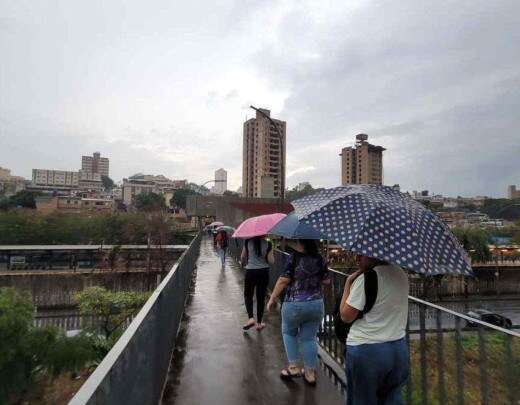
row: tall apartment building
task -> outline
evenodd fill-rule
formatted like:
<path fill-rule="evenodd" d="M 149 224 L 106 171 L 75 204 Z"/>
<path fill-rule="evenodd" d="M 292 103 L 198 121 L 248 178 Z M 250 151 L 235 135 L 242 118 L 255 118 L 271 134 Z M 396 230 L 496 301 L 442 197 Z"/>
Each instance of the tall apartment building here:
<path fill-rule="evenodd" d="M 221 168 L 215 171 L 215 184 L 211 191 L 215 194 L 217 194 L 222 195 L 227 189 L 227 172 L 225 169 Z"/>
<path fill-rule="evenodd" d="M 342 185 L 355 184 L 383 184 L 383 152 L 385 148 L 368 143 L 368 135 L 359 133 L 356 137 L 356 143 L 354 147 L 346 147 L 342 149 L 341 155 L 341 177 Z"/>
<path fill-rule="evenodd" d="M 507 198 L 510 199 L 516 199 L 520 198 L 520 190 L 518 189 L 517 189 L 516 185 L 509 185 L 507 189 Z"/>
<path fill-rule="evenodd" d="M 282 136 L 282 145 L 280 145 L 280 141 L 276 130 L 269 120 L 257 111 L 256 117 L 246 121 L 243 126 L 243 183 L 242 188 L 244 197 L 271 198 L 280 196 L 285 187 L 286 161 L 286 122 L 284 121 L 273 119 Z M 270 116 L 270 111 L 265 109 L 261 110 L 268 116 Z"/>
<path fill-rule="evenodd" d="M 99 173 L 100 176 L 109 176 L 109 159 L 101 156 L 99 152 L 94 152 L 92 156 L 82 156 L 82 162 L 81 171 L 89 173 Z"/>
<path fill-rule="evenodd" d="M 70 171 L 55 170 L 37 169 L 32 169 L 32 183 L 37 186 L 55 187 L 64 188 L 78 188 L 79 176 L 78 172 Z"/>

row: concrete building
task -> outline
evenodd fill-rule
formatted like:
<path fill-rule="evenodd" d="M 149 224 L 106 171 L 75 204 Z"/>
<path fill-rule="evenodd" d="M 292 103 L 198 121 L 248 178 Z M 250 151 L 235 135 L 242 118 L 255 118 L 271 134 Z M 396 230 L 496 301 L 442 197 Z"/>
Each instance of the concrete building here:
<path fill-rule="evenodd" d="M 509 185 L 507 189 L 507 198 L 510 199 L 515 199 L 520 198 L 520 190 L 517 189 L 516 185 Z"/>
<path fill-rule="evenodd" d="M 383 184 L 383 152 L 385 148 L 373 145 L 368 142 L 368 135 L 359 133 L 356 137 L 356 143 L 354 147 L 346 147 L 342 149 L 341 155 L 341 179 L 342 185 L 355 184 Z"/>
<path fill-rule="evenodd" d="M 20 176 L 12 176 L 10 169 L 0 167 L 0 195 L 9 196 L 15 194 L 20 191 L 25 190 L 26 182 L 24 178 Z"/>
<path fill-rule="evenodd" d="M 81 170 L 84 172 L 93 173 L 97 173 L 101 176 L 109 176 L 109 159 L 105 157 L 101 157 L 100 152 L 94 152 L 92 156 L 82 156 L 82 161 Z"/>
<path fill-rule="evenodd" d="M 114 203 L 112 200 L 95 198 L 85 198 L 70 196 L 39 196 L 35 198 L 37 212 L 38 211 L 44 214 L 48 214 L 57 211 L 67 213 L 82 213 L 86 212 L 93 213 L 105 213 L 113 211 L 114 207 Z"/>
<path fill-rule="evenodd" d="M 32 169 L 32 183 L 37 186 L 51 187 L 66 188 L 78 188 L 79 180 L 79 173 L 72 171 L 55 170 L 39 169 Z"/>
<path fill-rule="evenodd" d="M 227 189 L 227 172 L 225 169 L 221 168 L 215 171 L 215 184 L 212 188 L 212 193 L 220 195 L 224 194 L 224 193 Z"/>
<path fill-rule="evenodd" d="M 122 199 L 126 205 L 130 205 L 135 195 L 142 193 L 152 192 L 165 195 L 166 204 L 168 204 L 175 190 L 185 187 L 187 181 L 183 180 L 171 180 L 162 175 L 148 175 L 140 173 L 123 180 L 122 191 Z"/>
<path fill-rule="evenodd" d="M 244 197 L 267 198 L 279 198 L 285 187 L 286 161 L 286 122 L 284 121 L 273 119 L 282 136 L 282 147 L 276 130 L 269 120 L 257 112 L 256 117 L 246 121 L 243 126 L 243 179 L 242 188 Z M 265 114 L 270 116 L 270 110 L 261 109 Z"/>
<path fill-rule="evenodd" d="M 6 168 L 0 167 L 0 181 L 4 181 L 9 180 L 11 176 L 11 170 Z"/>
<path fill-rule="evenodd" d="M 103 186 L 100 173 L 91 172 L 80 170 L 78 174 L 79 178 L 78 183 L 78 188 L 81 190 L 102 191 Z"/>

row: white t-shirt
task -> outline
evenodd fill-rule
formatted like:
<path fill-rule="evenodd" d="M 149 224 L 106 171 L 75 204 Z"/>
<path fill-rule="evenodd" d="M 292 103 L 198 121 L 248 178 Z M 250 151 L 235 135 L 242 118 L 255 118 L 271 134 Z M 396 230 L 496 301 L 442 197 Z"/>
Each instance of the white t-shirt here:
<path fill-rule="evenodd" d="M 347 340 L 347 345 L 373 344 L 398 340 L 405 336 L 408 313 L 408 277 L 404 270 L 395 265 L 381 265 L 374 268 L 378 278 L 378 291 L 375 303 L 371 310 L 360 319 L 356 320 L 350 330 Z M 361 311 L 365 305 L 364 274 L 356 278 L 352 284 L 347 304 Z"/>

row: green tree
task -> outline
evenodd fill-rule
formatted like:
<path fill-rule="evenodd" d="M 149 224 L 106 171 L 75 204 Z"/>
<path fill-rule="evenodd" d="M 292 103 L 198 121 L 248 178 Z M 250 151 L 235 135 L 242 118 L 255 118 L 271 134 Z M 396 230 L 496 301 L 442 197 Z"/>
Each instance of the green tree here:
<path fill-rule="evenodd" d="M 492 218 L 499 218 L 509 220 L 520 220 L 520 199 L 511 200 L 509 199 L 486 199 L 483 205 L 480 210 L 488 215 Z"/>
<path fill-rule="evenodd" d="M 102 184 L 104 189 L 107 190 L 111 190 L 114 188 L 115 184 L 113 180 L 110 177 L 103 175 L 101 177 Z"/>
<path fill-rule="evenodd" d="M 146 301 L 149 295 L 148 293 L 132 292 L 121 291 L 113 292 L 101 287 L 88 287 L 82 291 L 75 294 L 75 299 L 78 304 L 80 314 L 86 316 L 93 316 L 99 319 L 99 322 L 94 324 L 90 327 L 91 331 L 95 334 L 101 333 L 108 342 L 114 343 L 123 331 L 124 322 L 130 317 L 136 314 Z"/>
<path fill-rule="evenodd" d="M 478 262 L 488 262 L 491 258 L 491 253 L 489 249 L 490 236 L 486 231 L 476 227 L 459 227 L 452 230 L 454 234 L 469 254 L 472 259 Z"/>
<path fill-rule="evenodd" d="M 201 195 L 201 194 L 197 192 L 190 189 L 184 188 L 183 189 L 179 189 L 175 191 L 173 196 L 170 202 L 170 205 L 174 205 L 180 208 L 186 209 L 186 204 L 187 196 L 192 195 Z"/>
<path fill-rule="evenodd" d="M 114 270 L 117 260 L 121 252 L 121 246 L 119 245 L 117 245 L 112 247 L 108 255 L 108 259 L 111 271 L 112 270 Z"/>
<path fill-rule="evenodd" d="M 74 338 L 67 338 L 62 331 L 55 328 L 33 328 L 33 316 L 34 310 L 29 295 L 13 288 L 0 288 L 0 359 L 0 403 L 5 403 L 9 400 L 17 401 L 19 397 L 31 384 L 38 373 L 49 373 L 52 377 L 64 371 L 75 371 L 89 363 L 100 359 L 93 345 L 93 339 L 86 335 L 81 335 Z"/>
<path fill-rule="evenodd" d="M 311 195 L 323 190 L 323 188 L 320 188 L 314 189 L 312 185 L 308 184 L 298 191 L 298 187 L 294 187 L 293 189 L 289 190 L 286 191 L 285 198 L 290 202 L 308 195 Z"/>
<path fill-rule="evenodd" d="M 167 207 L 166 206 L 165 199 L 163 195 L 152 192 L 147 193 L 140 193 L 134 197 L 133 204 L 137 210 L 145 212 L 149 212 L 163 210 Z"/>
<path fill-rule="evenodd" d="M 36 208 L 35 196 L 39 195 L 40 193 L 31 192 L 26 190 L 22 190 L 13 195 L 8 198 L 4 198 L 0 200 L 0 210 L 7 210 L 13 208 L 18 208 L 16 207 L 34 209 Z"/>

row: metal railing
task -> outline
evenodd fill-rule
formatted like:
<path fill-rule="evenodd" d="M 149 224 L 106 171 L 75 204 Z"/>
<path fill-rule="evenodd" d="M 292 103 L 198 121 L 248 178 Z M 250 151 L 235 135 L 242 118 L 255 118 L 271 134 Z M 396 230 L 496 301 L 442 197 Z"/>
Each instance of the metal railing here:
<path fill-rule="evenodd" d="M 520 400 L 520 333 L 489 324 L 475 319 L 455 311 L 414 297 L 409 296 L 409 316 L 406 337 L 410 353 L 410 375 L 403 393 L 407 404 L 486 404 L 518 404 Z M 332 370 L 341 383 L 345 385 L 344 365 L 345 361 L 344 356 L 345 344 L 337 339 L 334 332 L 335 301 L 341 297 L 346 279 L 346 274 L 330 269 L 332 277 L 332 284 L 324 290 L 325 314 L 318 336 L 319 343 L 326 356 L 337 364 Z M 271 267 L 270 286 L 274 285 L 286 261 L 285 253 L 277 251 L 275 255 L 275 264 Z M 239 241 L 232 250 L 233 255 L 237 258 L 241 247 Z"/>
<path fill-rule="evenodd" d="M 160 401 L 178 331 L 180 326 L 200 249 L 201 234 L 198 234 L 145 304 L 111 350 L 69 403 L 73 405 L 92 404 L 154 404 Z"/>

